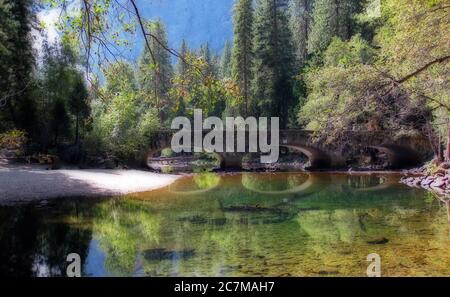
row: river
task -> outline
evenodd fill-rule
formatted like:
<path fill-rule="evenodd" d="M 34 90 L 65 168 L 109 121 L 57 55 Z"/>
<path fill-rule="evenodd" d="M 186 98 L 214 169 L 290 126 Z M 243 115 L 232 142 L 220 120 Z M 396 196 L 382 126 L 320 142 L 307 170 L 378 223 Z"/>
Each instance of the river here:
<path fill-rule="evenodd" d="M 66 274 L 67 254 L 79 253 L 82 263 L 82 275 L 87 276 L 365 276 L 368 265 L 367 255 L 374 253 L 380 255 L 382 276 L 450 276 L 450 235 L 448 211 L 444 203 L 431 193 L 421 189 L 411 188 L 399 183 L 399 175 L 391 174 L 285 173 L 243 173 L 225 174 L 205 173 L 182 178 L 166 188 L 150 192 L 120 197 L 96 199 L 60 199 L 16 205 L 0 206 L 0 275 L 29 276 L 57 276 Z"/>

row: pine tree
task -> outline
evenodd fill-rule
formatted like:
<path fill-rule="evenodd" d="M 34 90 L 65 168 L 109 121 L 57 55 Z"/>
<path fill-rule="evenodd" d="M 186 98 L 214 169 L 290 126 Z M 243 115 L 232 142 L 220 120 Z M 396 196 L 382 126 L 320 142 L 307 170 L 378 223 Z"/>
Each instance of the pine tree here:
<path fill-rule="evenodd" d="M 204 76 L 209 76 L 218 77 L 219 71 L 219 64 L 218 57 L 212 53 L 210 48 L 209 43 L 206 43 L 200 46 L 199 55 L 202 60 L 206 63 L 206 67 L 205 71 Z"/>
<path fill-rule="evenodd" d="M 250 110 L 251 81 L 252 77 L 253 57 L 253 13 L 252 0 L 238 0 L 234 9 L 234 43 L 232 55 L 232 75 L 237 82 L 241 90 L 243 97 L 245 114 L 247 115 Z"/>
<path fill-rule="evenodd" d="M 8 69 L 7 68 L 9 59 L 10 59 L 13 52 L 13 45 L 10 36 L 14 35 L 18 27 L 18 23 L 11 12 L 12 8 L 12 4 L 8 1 L 4 0 L 0 0 L 0 96 L 6 96 L 6 92 L 4 95 L 2 92 L 6 91 Z"/>
<path fill-rule="evenodd" d="M 309 53 L 312 53 L 323 50 L 329 45 L 333 36 L 337 35 L 337 26 L 335 17 L 333 17 L 333 7 L 334 0 L 316 0 L 313 15 L 313 24 L 309 40 L 308 49 Z"/>
<path fill-rule="evenodd" d="M 156 21 L 148 24 L 149 30 L 157 39 L 153 38 L 150 41 L 151 52 L 146 46 L 140 59 L 139 64 L 138 81 L 142 90 L 154 100 L 154 105 L 160 112 L 161 121 L 163 121 L 167 115 L 169 105 L 168 92 L 171 86 L 171 80 L 173 71 L 170 59 L 170 53 L 164 48 L 168 48 L 168 43 L 167 36 L 164 24 L 160 21 Z"/>
<path fill-rule="evenodd" d="M 82 74 L 79 70 L 79 58 L 68 44 L 61 44 L 57 43 L 50 45 L 44 40 L 42 53 L 43 52 L 41 64 L 37 71 L 36 80 L 39 80 L 40 87 L 35 89 L 33 94 L 39 116 L 35 124 L 39 131 L 34 140 L 40 143 L 42 151 L 46 151 L 50 146 L 59 144 L 59 141 L 71 136 L 72 127 L 74 127 L 75 143 L 79 143 L 80 128 L 82 128 L 83 119 L 88 118 L 90 110 L 87 100 L 88 91 Z"/>
<path fill-rule="evenodd" d="M 15 127 L 26 130 L 32 136 L 35 131 L 36 108 L 33 100 L 31 96 L 31 91 L 33 84 L 33 80 L 32 75 L 35 64 L 35 60 L 33 54 L 31 29 L 35 21 L 35 13 L 32 0 L 4 0 L 0 2 L 0 41 L 0 97 L 2 105 L 7 105 L 8 117 Z"/>
<path fill-rule="evenodd" d="M 330 43 L 333 37 L 338 37 L 344 40 L 348 40 L 352 36 L 354 23 L 353 18 L 355 14 L 361 12 L 361 11 L 365 5 L 365 1 L 355 0 L 316 0 L 315 2 L 313 14 L 313 25 L 311 31 L 308 47 L 308 52 L 313 53 L 323 51 Z"/>
<path fill-rule="evenodd" d="M 287 125 L 288 113 L 293 104 L 292 84 L 294 52 L 291 40 L 292 40 L 285 9 L 279 6 L 278 0 L 259 0 L 256 10 L 254 28 L 254 61 L 252 87 L 253 99 L 256 103 L 255 110 L 258 115 L 263 116 L 276 116 L 280 118 L 280 124 L 283 128 Z"/>
<path fill-rule="evenodd" d="M 183 59 L 179 59 L 178 62 L 176 69 L 177 74 L 181 76 L 182 77 L 184 77 L 187 71 L 187 67 L 190 65 L 187 65 L 185 61 L 190 53 L 190 51 L 187 43 L 185 39 L 183 39 L 180 46 L 179 53 L 182 58 Z"/>
<path fill-rule="evenodd" d="M 290 27 L 293 37 L 293 42 L 295 49 L 295 54 L 298 68 L 299 67 L 304 64 L 307 58 L 308 50 L 308 41 L 311 30 L 312 22 L 312 12 L 314 0 L 292 0 L 289 4 L 290 23 Z"/>
<path fill-rule="evenodd" d="M 221 60 L 221 77 L 224 78 L 230 78 L 231 76 L 231 62 L 232 50 L 232 46 L 231 42 L 227 41 L 225 44 L 225 45 Z"/>
<path fill-rule="evenodd" d="M 9 72 L 10 72 L 9 66 L 13 52 L 13 45 L 9 36 L 15 34 L 18 24 L 11 13 L 12 5 L 8 1 L 0 0 L 0 133 L 6 130 L 9 130 L 13 124 L 10 114 L 6 112 L 6 106 L 9 106 L 8 101 L 10 99 L 11 91 L 9 88 L 10 82 Z"/>
<path fill-rule="evenodd" d="M 88 91 L 81 73 L 74 72 L 73 84 L 72 89 L 68 97 L 68 102 L 69 110 L 75 118 L 75 139 L 74 143 L 77 144 L 79 143 L 80 135 L 80 128 L 83 119 L 85 119 L 89 116 L 90 110 L 88 102 Z"/>

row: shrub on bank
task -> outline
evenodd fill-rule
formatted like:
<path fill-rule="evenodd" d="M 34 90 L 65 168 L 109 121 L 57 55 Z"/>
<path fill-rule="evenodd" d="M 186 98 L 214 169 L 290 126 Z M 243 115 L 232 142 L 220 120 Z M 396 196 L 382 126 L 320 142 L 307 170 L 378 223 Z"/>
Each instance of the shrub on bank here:
<path fill-rule="evenodd" d="M 3 133 L 0 134 L 0 150 L 13 151 L 16 156 L 19 156 L 24 154 L 24 147 L 27 142 L 28 138 L 27 140 L 26 132 L 19 130 L 13 130 Z"/>

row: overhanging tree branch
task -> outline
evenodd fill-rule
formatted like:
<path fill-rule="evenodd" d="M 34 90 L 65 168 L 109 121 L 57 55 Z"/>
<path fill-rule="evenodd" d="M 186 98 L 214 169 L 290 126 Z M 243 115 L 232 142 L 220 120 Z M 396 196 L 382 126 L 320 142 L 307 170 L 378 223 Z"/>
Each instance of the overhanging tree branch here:
<path fill-rule="evenodd" d="M 429 68 L 430 67 L 436 64 L 442 63 L 450 59 L 450 55 L 448 55 L 434 60 L 426 64 L 420 68 L 411 73 L 404 77 L 395 81 L 395 83 L 400 84 L 404 83 L 405 82 L 413 77 L 418 75 Z"/>
<path fill-rule="evenodd" d="M 132 5 L 142 33 L 146 44 L 147 49 L 148 49 L 153 63 L 156 64 L 156 60 L 151 47 L 150 44 L 150 43 L 147 37 L 148 35 L 146 32 L 140 13 L 138 8 L 134 0 L 130 0 L 130 2 Z M 156 37 L 155 40 L 158 40 Z"/>

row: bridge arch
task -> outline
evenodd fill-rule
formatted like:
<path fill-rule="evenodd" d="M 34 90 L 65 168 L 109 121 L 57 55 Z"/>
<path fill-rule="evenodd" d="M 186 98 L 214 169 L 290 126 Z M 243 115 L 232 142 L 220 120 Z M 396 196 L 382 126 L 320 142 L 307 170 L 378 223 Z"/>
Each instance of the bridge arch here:
<path fill-rule="evenodd" d="M 372 146 L 368 146 L 367 148 L 375 149 L 386 154 L 387 155 L 390 167 L 393 169 L 409 168 L 417 166 L 422 162 L 422 158 L 420 154 L 412 148 L 404 146 L 397 145 L 385 144 L 386 145 Z"/>
<path fill-rule="evenodd" d="M 168 146 L 162 146 L 148 151 L 147 153 L 146 162 L 147 166 L 151 168 L 156 169 L 152 164 L 159 161 L 164 161 L 164 159 L 168 161 L 173 161 L 180 160 L 184 158 L 186 158 L 186 156 L 181 156 L 170 158 L 171 157 L 166 158 L 157 156 L 154 156 L 161 152 L 165 149 L 171 148 L 169 144 Z M 217 159 L 221 167 L 223 162 L 223 157 L 221 153 L 213 152 L 207 152 L 200 148 L 204 154 L 209 154 L 214 155 Z M 194 149 L 199 147 L 192 147 L 192 152 L 187 154 L 195 154 Z"/>
<path fill-rule="evenodd" d="M 350 156 L 338 151 L 331 152 L 320 145 L 313 142 L 311 131 L 299 130 L 279 130 L 280 140 L 280 146 L 303 153 L 309 159 L 310 165 L 309 169 L 323 169 L 335 167 L 347 167 Z M 357 147 L 361 147 L 370 148 L 386 154 L 390 167 L 393 169 L 412 167 L 419 165 L 422 160 L 421 155 L 425 156 L 425 152 L 430 149 L 426 147 L 425 142 L 417 139 L 404 139 L 390 140 L 382 135 L 376 137 L 370 137 L 365 141 L 361 141 L 365 145 Z M 170 130 L 164 130 L 159 132 L 152 141 L 147 156 L 147 164 L 149 164 L 148 160 L 165 147 L 170 147 L 172 136 L 176 131 Z M 220 163 L 220 168 L 242 168 L 242 159 L 246 153 L 230 153 L 225 152 L 216 154 Z M 385 144 L 385 141 L 391 141 L 396 144 Z M 210 130 L 203 130 L 203 136 Z"/>
<path fill-rule="evenodd" d="M 321 150 L 310 146 L 299 144 L 280 144 L 280 147 L 284 147 L 292 149 L 300 152 L 307 156 L 311 165 L 310 166 L 311 169 L 317 169 L 330 168 L 332 164 L 332 162 L 331 158 L 328 154 Z"/>

